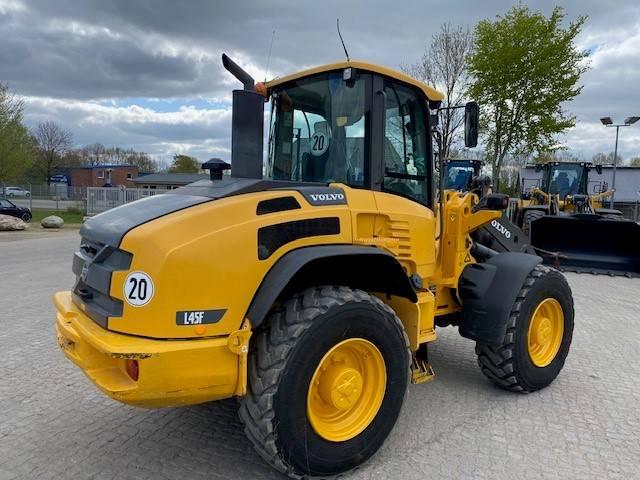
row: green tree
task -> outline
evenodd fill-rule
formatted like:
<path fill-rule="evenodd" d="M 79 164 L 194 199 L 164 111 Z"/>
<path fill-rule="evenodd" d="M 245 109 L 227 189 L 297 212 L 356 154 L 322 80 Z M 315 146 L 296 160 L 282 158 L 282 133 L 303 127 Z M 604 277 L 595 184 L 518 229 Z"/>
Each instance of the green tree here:
<path fill-rule="evenodd" d="M 186 155 L 177 154 L 173 156 L 173 161 L 171 165 L 168 170 L 171 173 L 198 173 L 201 168 L 200 162 L 196 158 Z"/>
<path fill-rule="evenodd" d="M 500 170 L 507 154 L 523 155 L 547 151 L 557 143 L 556 136 L 575 124 L 575 117 L 563 111 L 563 103 L 571 100 L 579 94 L 582 88 L 577 84 L 588 66 L 585 60 L 587 53 L 576 49 L 575 40 L 587 18 L 582 16 L 563 29 L 564 10 L 556 6 L 548 19 L 541 12 L 531 12 L 527 6 L 519 5 L 493 20 L 483 20 L 478 23 L 474 31 L 475 44 L 467 66 L 473 78 L 470 95 L 479 101 L 483 108 L 482 125 L 489 164 L 493 167 L 493 179 L 498 179 Z"/>
<path fill-rule="evenodd" d="M 630 164 L 631 166 L 635 166 L 640 167 L 640 157 L 635 157 L 630 160 Z"/>
<path fill-rule="evenodd" d="M 34 142 L 28 130 L 22 123 L 23 118 L 24 102 L 11 93 L 7 85 L 0 84 L 0 183 L 15 181 L 21 179 L 33 161 Z"/>
<path fill-rule="evenodd" d="M 592 158 L 592 163 L 596 165 L 613 165 L 614 161 L 614 152 L 610 152 L 607 154 L 600 152 L 595 154 Z M 617 156 L 617 160 L 616 165 L 623 165 L 623 158 L 619 153 Z"/>

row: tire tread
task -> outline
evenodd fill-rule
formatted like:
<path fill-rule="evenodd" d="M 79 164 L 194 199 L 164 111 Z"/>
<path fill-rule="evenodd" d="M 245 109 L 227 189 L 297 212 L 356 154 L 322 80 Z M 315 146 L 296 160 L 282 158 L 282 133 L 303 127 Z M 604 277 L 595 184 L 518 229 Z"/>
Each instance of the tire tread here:
<path fill-rule="evenodd" d="M 534 392 L 542 387 L 533 387 L 524 382 L 519 374 L 515 364 L 515 357 L 514 353 L 516 338 L 516 323 L 521 312 L 522 304 L 532 287 L 541 279 L 556 270 L 539 263 L 527 276 L 517 296 L 511 311 L 503 343 L 498 346 L 478 342 L 475 347 L 479 367 L 484 375 L 499 386 L 510 391 L 521 392 Z M 563 282 L 567 280 L 562 276 Z"/>
<path fill-rule="evenodd" d="M 298 473 L 284 458 L 277 445 L 273 422 L 275 417 L 274 400 L 281 376 L 286 366 L 288 357 L 298 340 L 312 324 L 316 318 L 334 307 L 350 302 L 361 302 L 368 303 L 390 315 L 395 319 L 395 326 L 402 332 L 408 352 L 409 346 L 408 338 L 400 321 L 393 310 L 379 299 L 363 291 L 342 286 L 324 286 L 310 288 L 294 295 L 281 305 L 273 309 L 263 328 L 257 335 L 253 351 L 249 354 L 248 371 L 248 385 L 247 394 L 240 403 L 239 415 L 246 435 L 259 455 L 274 468 L 292 478 L 309 478 Z M 409 372 L 409 361 L 406 368 Z"/>

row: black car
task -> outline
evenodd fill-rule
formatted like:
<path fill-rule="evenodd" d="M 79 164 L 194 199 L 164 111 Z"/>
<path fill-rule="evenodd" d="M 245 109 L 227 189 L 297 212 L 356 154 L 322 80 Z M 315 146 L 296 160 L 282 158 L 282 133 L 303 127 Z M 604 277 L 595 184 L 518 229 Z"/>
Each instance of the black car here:
<path fill-rule="evenodd" d="M 0 198 L 0 215 L 8 215 L 20 218 L 21 219 L 26 222 L 30 221 L 32 217 L 31 209 L 24 207 L 20 207 L 16 205 L 12 202 L 5 198 Z"/>

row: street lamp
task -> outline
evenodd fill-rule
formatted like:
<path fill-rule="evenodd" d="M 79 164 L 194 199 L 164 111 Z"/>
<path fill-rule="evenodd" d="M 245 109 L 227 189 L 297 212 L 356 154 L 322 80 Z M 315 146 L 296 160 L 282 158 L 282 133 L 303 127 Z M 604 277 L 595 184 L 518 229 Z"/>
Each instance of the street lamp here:
<path fill-rule="evenodd" d="M 618 148 L 619 128 L 621 127 L 630 126 L 637 122 L 640 118 L 639 116 L 630 116 L 625 119 L 624 124 L 614 124 L 611 117 L 604 117 L 600 119 L 601 123 L 606 127 L 616 127 L 616 136 L 615 145 L 613 166 L 612 189 L 612 194 L 610 198 L 610 208 L 614 208 L 615 185 L 616 179 L 617 153 Z"/>

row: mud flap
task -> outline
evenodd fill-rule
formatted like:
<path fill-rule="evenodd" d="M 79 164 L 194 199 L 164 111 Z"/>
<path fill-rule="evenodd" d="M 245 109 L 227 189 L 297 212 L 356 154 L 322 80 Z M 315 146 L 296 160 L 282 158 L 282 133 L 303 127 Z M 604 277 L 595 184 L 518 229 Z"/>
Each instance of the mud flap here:
<path fill-rule="evenodd" d="M 597 274 L 622 275 L 633 277 L 640 277 L 640 225 L 632 221 L 612 218 L 606 218 L 596 214 L 577 214 L 569 216 L 546 216 L 531 222 L 531 243 L 545 263 L 564 271 L 587 272 Z"/>
<path fill-rule="evenodd" d="M 514 252 L 505 252 L 489 258 L 486 262 L 471 264 L 466 267 L 459 279 L 458 291 L 463 307 L 459 328 L 459 332 L 461 336 L 484 343 L 495 345 L 500 345 L 503 340 L 513 305 L 526 278 L 533 269 L 543 260 L 539 257 L 532 255 Z"/>

